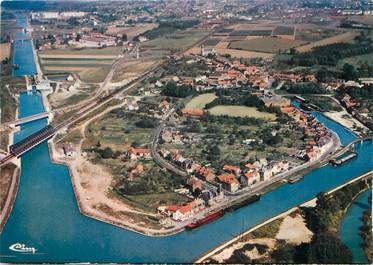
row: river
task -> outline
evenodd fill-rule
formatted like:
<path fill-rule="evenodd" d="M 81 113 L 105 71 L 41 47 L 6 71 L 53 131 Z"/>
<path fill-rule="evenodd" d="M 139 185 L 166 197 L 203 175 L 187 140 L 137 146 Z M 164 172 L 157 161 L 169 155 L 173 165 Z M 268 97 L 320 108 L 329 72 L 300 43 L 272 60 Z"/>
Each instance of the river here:
<path fill-rule="evenodd" d="M 342 166 L 334 168 L 328 165 L 309 173 L 301 180 L 293 184 L 286 184 L 262 196 L 261 200 L 228 214 L 214 222 L 192 231 L 186 231 L 172 236 L 162 237 L 148 237 L 89 218 L 80 214 L 73 191 L 68 170 L 66 166 L 51 163 L 47 142 L 43 143 L 22 156 L 20 184 L 14 207 L 10 217 L 1 235 L 1 256 L 2 262 L 164 262 L 191 262 L 200 255 L 219 244 L 248 229 L 294 206 L 302 203 L 316 196 L 319 192 L 329 190 L 368 171 L 373 168 L 373 145 L 371 141 L 365 141 L 356 145 L 357 158 Z M 44 111 L 41 97 L 36 91 L 33 94 L 24 93 L 20 95 L 20 116 L 27 116 Z M 343 127 L 329 119 L 324 119 L 325 125 L 334 130 L 340 137 L 343 144 L 350 141 L 356 137 Z M 40 120 L 22 126 L 22 130 L 14 136 L 16 142 L 46 125 L 46 120 Z M 26 254 L 14 251 L 8 248 L 16 243 L 20 243 L 38 249 L 34 254 Z"/>

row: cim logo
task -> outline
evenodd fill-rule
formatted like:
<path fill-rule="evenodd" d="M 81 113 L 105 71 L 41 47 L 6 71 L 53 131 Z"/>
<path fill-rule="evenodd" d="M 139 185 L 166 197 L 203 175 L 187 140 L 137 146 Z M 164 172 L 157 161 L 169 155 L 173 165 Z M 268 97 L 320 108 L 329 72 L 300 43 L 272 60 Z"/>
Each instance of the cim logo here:
<path fill-rule="evenodd" d="M 36 248 L 30 247 L 26 247 L 25 244 L 17 243 L 14 244 L 10 246 L 9 245 L 9 249 L 16 252 L 31 254 L 35 254 L 37 250 Z"/>

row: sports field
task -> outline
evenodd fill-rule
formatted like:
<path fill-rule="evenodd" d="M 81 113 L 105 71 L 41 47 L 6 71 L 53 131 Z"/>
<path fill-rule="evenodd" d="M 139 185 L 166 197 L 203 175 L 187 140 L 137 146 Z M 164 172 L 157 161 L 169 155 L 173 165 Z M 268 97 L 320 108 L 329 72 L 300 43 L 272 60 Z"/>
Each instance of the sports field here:
<path fill-rule="evenodd" d="M 272 113 L 262 112 L 259 111 L 254 107 L 238 106 L 230 105 L 219 105 L 209 109 L 209 113 L 213 115 L 225 115 L 235 117 L 251 117 L 264 119 L 269 121 L 273 121 L 276 120 L 276 115 Z"/>
<path fill-rule="evenodd" d="M 214 94 L 216 93 L 205 93 L 207 94 L 202 94 L 195 97 L 186 104 L 186 108 L 203 109 L 207 103 L 211 102 L 218 97 Z"/>

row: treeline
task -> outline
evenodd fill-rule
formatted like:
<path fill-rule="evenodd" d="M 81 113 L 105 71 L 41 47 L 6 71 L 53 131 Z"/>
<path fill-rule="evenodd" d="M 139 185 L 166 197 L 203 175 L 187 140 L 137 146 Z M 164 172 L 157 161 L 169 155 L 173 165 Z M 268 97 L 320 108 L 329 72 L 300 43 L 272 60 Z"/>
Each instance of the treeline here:
<path fill-rule="evenodd" d="M 368 205 L 370 206 L 368 209 L 364 210 L 362 218 L 363 222 L 363 224 L 360 228 L 360 235 L 362 236 L 363 240 L 363 246 L 364 250 L 369 262 L 372 263 L 373 261 L 373 250 L 372 219 L 372 196 L 370 195 L 368 199 Z"/>
<path fill-rule="evenodd" d="M 143 35 L 149 39 L 152 39 L 166 35 L 174 33 L 175 31 L 184 29 L 192 27 L 200 22 L 197 20 L 173 20 L 169 21 L 161 21 L 158 27 L 147 31 Z"/>
<path fill-rule="evenodd" d="M 290 244 L 283 244 L 271 254 L 273 261 L 283 263 L 313 263 L 317 264 L 332 263 L 344 263 L 351 264 L 352 260 L 352 253 L 344 243 L 340 239 L 338 233 L 340 222 L 344 214 L 346 209 L 357 195 L 363 190 L 367 188 L 367 184 L 363 181 L 358 182 L 342 188 L 331 195 L 320 193 L 317 197 L 317 203 L 315 208 L 301 208 L 305 214 L 306 226 L 314 233 L 311 242 L 302 244 L 295 247 Z"/>
<path fill-rule="evenodd" d="M 281 89 L 281 90 L 285 90 L 289 93 L 296 94 L 322 94 L 326 93 L 326 90 L 317 83 L 315 82 L 308 82 L 292 83 L 288 82 L 290 83 L 286 83 Z"/>

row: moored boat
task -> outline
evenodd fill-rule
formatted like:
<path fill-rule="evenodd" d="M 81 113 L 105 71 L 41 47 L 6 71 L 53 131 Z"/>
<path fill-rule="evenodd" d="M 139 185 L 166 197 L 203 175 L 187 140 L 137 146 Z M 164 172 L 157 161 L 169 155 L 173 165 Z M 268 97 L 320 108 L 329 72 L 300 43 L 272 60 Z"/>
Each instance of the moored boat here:
<path fill-rule="evenodd" d="M 220 210 L 218 211 L 213 213 L 201 219 L 195 221 L 185 226 L 186 229 L 191 230 L 196 228 L 204 224 L 210 223 L 211 222 L 215 220 L 224 215 L 224 210 Z"/>
<path fill-rule="evenodd" d="M 243 207 L 247 205 L 255 202 L 261 199 L 261 194 L 256 194 L 244 200 L 226 208 L 225 210 L 229 212 L 231 212 Z"/>

